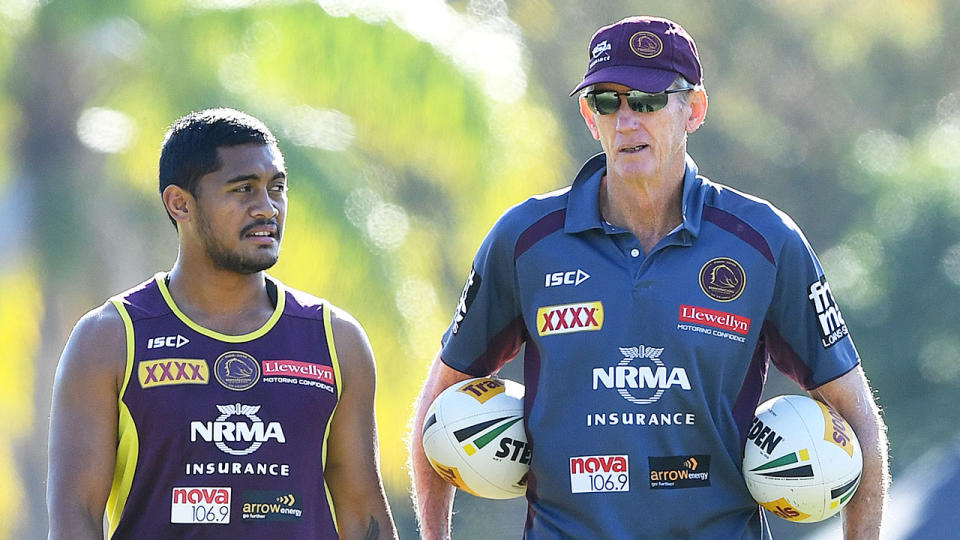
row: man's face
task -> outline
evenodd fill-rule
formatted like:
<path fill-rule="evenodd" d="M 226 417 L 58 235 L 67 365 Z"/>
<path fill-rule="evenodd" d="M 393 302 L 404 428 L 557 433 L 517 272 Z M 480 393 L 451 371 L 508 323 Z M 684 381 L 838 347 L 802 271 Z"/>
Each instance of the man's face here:
<path fill-rule="evenodd" d="M 282 155 L 275 145 L 246 144 L 219 148 L 218 154 L 223 166 L 218 170 L 203 176 L 199 181 L 196 195 L 197 209 L 197 235 L 206 253 L 217 268 L 242 274 L 251 274 L 270 268 L 277 262 L 284 223 L 287 201 L 287 179 Z"/>
<path fill-rule="evenodd" d="M 662 109 L 652 112 L 636 112 L 629 107 L 624 97 L 620 98 L 620 108 L 614 113 L 602 115 L 591 110 L 582 102 L 581 111 L 594 137 L 598 139 L 607 157 L 607 173 L 617 177 L 643 180 L 659 178 L 675 169 L 678 163 L 683 163 L 686 150 L 686 141 L 691 113 L 691 105 L 685 104 L 679 94 L 670 94 L 668 104 Z M 631 89 L 621 84 L 601 83 L 594 86 L 597 91 L 610 90 L 625 92 Z"/>

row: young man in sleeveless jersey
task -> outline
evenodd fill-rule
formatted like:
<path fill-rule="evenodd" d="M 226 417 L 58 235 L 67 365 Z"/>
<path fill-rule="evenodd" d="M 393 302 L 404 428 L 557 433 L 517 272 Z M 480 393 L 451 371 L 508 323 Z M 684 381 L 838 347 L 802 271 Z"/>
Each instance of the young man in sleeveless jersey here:
<path fill-rule="evenodd" d="M 55 381 L 50 437 L 48 496 L 51 538 L 102 538 L 105 509 L 111 538 L 396 538 L 396 531 L 381 482 L 374 412 L 375 366 L 370 344 L 358 321 L 325 301 L 285 286 L 264 272 L 277 262 L 286 213 L 288 177 L 276 139 L 261 121 L 233 109 L 211 109 L 190 114 L 175 122 L 164 140 L 159 169 L 159 187 L 163 203 L 179 234 L 179 253 L 172 269 L 116 296 L 79 320 L 63 352 Z"/>
<path fill-rule="evenodd" d="M 479 249 L 454 318 L 422 392 L 411 438 L 414 495 L 424 539 L 448 538 L 453 489 L 433 472 L 423 453 L 420 432 L 426 408 L 441 390 L 462 379 L 494 373 L 524 347 L 525 426 L 532 453 L 527 483 L 526 538 L 768 538 L 762 511 L 747 491 L 740 469 L 751 420 L 760 398 L 769 360 L 813 395 L 831 405 L 847 419 L 861 440 L 864 462 L 861 486 L 843 513 L 846 538 L 877 538 L 888 483 L 885 430 L 857 354 L 815 255 L 793 221 L 772 205 L 703 178 L 686 152 L 687 136 L 701 126 L 708 108 L 699 58 L 692 38 L 676 22 L 654 17 L 632 17 L 598 30 L 589 44 L 587 74 L 574 91 L 587 127 L 604 151 L 586 162 L 570 188 L 530 199 L 509 209 L 494 226 Z M 617 463 L 617 473 L 592 484 L 582 464 Z M 685 481 L 662 482 L 654 480 L 682 470 L 695 472 Z"/>

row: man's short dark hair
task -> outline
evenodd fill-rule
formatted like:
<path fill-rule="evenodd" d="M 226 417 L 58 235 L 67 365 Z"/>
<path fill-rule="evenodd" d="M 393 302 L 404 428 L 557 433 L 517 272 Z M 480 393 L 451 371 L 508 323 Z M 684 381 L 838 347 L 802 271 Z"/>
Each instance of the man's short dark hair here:
<path fill-rule="evenodd" d="M 161 195 L 168 185 L 178 185 L 196 197 L 200 178 L 219 169 L 222 165 L 217 152 L 217 148 L 246 144 L 277 145 L 276 138 L 263 122 L 246 113 L 231 108 L 213 108 L 191 113 L 177 120 L 169 129 L 164 138 L 159 164 L 159 190 Z"/>

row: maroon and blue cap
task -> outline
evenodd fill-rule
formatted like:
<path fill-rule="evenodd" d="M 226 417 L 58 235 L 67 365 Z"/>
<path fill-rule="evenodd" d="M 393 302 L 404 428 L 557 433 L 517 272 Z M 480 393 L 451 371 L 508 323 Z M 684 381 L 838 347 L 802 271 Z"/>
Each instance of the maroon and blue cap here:
<path fill-rule="evenodd" d="M 627 18 L 599 29 L 590 41 L 588 68 L 581 83 L 571 92 L 571 96 L 587 86 L 598 83 L 615 83 L 646 92 L 655 93 L 664 91 L 674 82 L 678 73 L 693 84 L 702 84 L 702 70 L 695 43 L 692 38 L 679 24 L 664 18 L 643 16 Z"/>

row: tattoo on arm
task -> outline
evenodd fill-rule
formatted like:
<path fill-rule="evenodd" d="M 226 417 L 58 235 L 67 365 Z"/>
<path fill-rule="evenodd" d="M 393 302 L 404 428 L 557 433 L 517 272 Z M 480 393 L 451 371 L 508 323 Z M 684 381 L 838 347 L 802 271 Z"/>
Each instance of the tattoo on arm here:
<path fill-rule="evenodd" d="M 364 537 L 364 540 L 377 540 L 380 536 L 380 530 L 378 522 L 372 517 L 370 519 L 369 525 Z"/>

